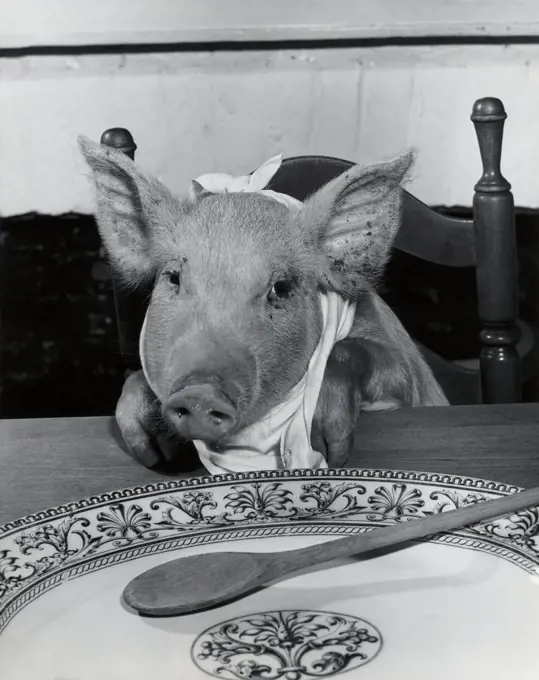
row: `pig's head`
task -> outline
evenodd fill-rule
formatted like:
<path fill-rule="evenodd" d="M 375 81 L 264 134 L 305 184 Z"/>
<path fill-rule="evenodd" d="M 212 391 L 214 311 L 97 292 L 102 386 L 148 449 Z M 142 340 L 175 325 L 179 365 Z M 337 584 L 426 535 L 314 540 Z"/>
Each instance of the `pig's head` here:
<path fill-rule="evenodd" d="M 385 266 L 400 222 L 401 183 L 412 162 L 412 154 L 366 169 L 355 166 L 311 196 L 300 209 L 289 208 L 266 195 L 251 193 L 211 194 L 197 187 L 184 197 L 176 197 L 157 179 L 145 173 L 123 153 L 81 138 L 80 147 L 92 170 L 97 190 L 97 225 L 114 268 L 130 286 L 151 282 L 153 287 L 141 343 L 141 357 L 149 383 L 162 405 L 163 415 L 183 438 L 218 441 L 252 424 L 285 399 L 290 389 L 302 379 L 323 329 L 318 291 L 333 291 L 355 300 L 375 283 Z"/>

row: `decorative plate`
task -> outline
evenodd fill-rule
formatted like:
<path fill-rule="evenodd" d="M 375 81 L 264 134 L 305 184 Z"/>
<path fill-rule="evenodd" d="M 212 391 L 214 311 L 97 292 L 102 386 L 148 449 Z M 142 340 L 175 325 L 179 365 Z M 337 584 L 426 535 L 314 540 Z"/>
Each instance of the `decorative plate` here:
<path fill-rule="evenodd" d="M 302 680 L 323 678 L 423 680 L 469 678 L 536 680 L 539 675 L 536 623 L 539 619 L 539 512 L 537 508 L 372 556 L 339 561 L 281 580 L 241 600 L 213 610 L 182 617 L 146 618 L 133 612 L 120 600 L 124 586 L 138 573 L 181 554 L 235 550 L 271 551 L 286 550 L 421 517 L 516 492 L 518 488 L 480 480 L 423 473 L 351 469 L 254 473 L 162 483 L 104 494 L 32 515 L 0 527 L 0 677 L 4 680 L 82 680 L 231 679 Z"/>

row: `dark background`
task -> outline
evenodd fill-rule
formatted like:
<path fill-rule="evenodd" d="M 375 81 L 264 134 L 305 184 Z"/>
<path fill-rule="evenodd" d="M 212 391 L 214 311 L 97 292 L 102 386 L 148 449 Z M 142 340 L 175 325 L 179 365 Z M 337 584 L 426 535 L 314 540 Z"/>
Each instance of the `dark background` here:
<path fill-rule="evenodd" d="M 49 216 L 28 215 L 0 220 L 0 386 L 0 417 L 7 418 L 108 415 L 113 413 L 123 383 L 125 367 L 119 352 L 112 288 L 95 224 L 92 218 L 80 215 Z M 479 323 L 476 310 L 475 273 L 473 269 L 455 270 L 433 265 L 396 253 L 390 265 L 382 293 L 413 336 L 449 360 L 476 357 L 479 352 Z M 537 324 L 539 300 L 539 216 L 534 213 L 518 211 L 517 232 L 519 244 L 521 316 L 531 324 Z M 539 401 L 539 385 L 534 381 L 525 386 L 524 398 L 529 401 Z M 446 212 L 465 217 L 471 216 L 469 211 L 454 209 Z"/>

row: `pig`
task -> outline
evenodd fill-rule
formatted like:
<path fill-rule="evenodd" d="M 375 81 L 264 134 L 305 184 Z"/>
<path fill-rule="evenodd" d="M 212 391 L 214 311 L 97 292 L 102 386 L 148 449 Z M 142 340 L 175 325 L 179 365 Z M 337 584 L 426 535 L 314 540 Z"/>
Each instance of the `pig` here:
<path fill-rule="evenodd" d="M 96 190 L 96 223 L 114 270 L 126 286 L 152 285 L 141 348 L 144 369 L 127 377 L 116 410 L 116 419 L 129 452 L 142 464 L 151 468 L 170 456 L 179 441 L 223 442 L 253 425 L 280 404 L 305 374 L 322 332 L 320 293 L 330 293 L 355 306 L 349 335 L 334 345 L 327 360 L 310 432 L 311 447 L 322 454 L 330 467 L 342 467 L 348 461 L 362 412 L 408 407 L 447 405 L 444 393 L 411 337 L 376 291 L 401 221 L 402 187 L 414 162 L 413 152 L 365 168 L 357 164 L 321 188 L 296 209 L 261 193 L 212 193 L 196 182 L 180 197 L 120 152 L 81 137 L 78 144 L 91 170 Z"/>

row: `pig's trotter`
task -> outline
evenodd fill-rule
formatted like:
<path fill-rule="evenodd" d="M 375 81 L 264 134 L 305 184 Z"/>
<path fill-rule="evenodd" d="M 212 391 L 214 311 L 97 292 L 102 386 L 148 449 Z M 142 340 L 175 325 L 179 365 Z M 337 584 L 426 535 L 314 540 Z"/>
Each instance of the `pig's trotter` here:
<path fill-rule="evenodd" d="M 314 450 L 320 453 L 327 459 L 327 447 L 326 442 L 323 436 L 322 431 L 320 424 L 317 420 L 314 420 L 312 425 L 311 432 L 311 445 Z"/>
<path fill-rule="evenodd" d="M 159 432 L 161 411 L 159 403 L 151 391 L 141 371 L 137 371 L 129 376 L 125 382 L 116 409 L 116 419 L 127 449 L 134 458 L 145 466 L 151 468 L 164 460 L 168 460 L 172 456 L 171 443 Z"/>
<path fill-rule="evenodd" d="M 318 451 L 325 457 L 329 467 L 334 468 L 339 468 L 344 466 L 348 460 L 352 451 L 353 439 L 353 432 L 348 435 L 343 439 L 337 440 L 326 440 L 318 426 L 313 424 L 311 435 L 311 444 L 314 450 Z"/>
<path fill-rule="evenodd" d="M 344 466 L 347 462 L 352 451 L 353 439 L 353 433 L 350 433 L 345 439 L 338 441 L 327 441 L 327 458 L 328 466 L 332 468 L 339 468 Z"/>
<path fill-rule="evenodd" d="M 314 449 L 325 455 L 329 467 L 338 468 L 345 465 L 351 453 L 355 424 L 359 414 L 356 404 L 356 386 L 347 356 L 340 357 L 334 352 L 328 362 L 313 422 L 311 434 L 311 443 Z M 347 363 L 342 362 L 343 357 L 347 359 Z"/>

